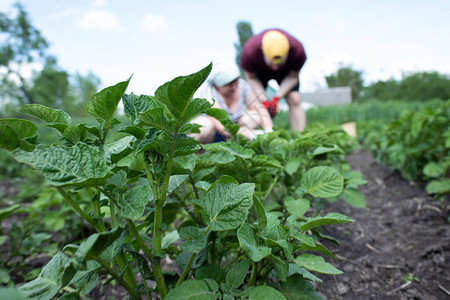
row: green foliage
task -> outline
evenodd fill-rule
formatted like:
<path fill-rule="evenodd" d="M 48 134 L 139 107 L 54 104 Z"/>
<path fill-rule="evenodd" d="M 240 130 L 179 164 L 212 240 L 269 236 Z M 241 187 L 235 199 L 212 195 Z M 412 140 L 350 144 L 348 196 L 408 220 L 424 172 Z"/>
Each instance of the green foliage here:
<path fill-rule="evenodd" d="M 212 108 L 207 100 L 193 98 L 194 93 L 210 74 L 212 64 L 196 73 L 178 77 L 157 89 L 154 96 L 125 94 L 129 79 L 104 89 L 92 96 L 87 106 L 87 111 L 98 123 L 94 125 L 76 124 L 65 112 L 37 104 L 24 106 L 21 111 L 39 119 L 59 135 L 60 143 L 44 145 L 36 135 L 36 127 L 32 122 L 13 119 L 2 119 L 8 138 L 1 140 L 0 146 L 11 151 L 15 159 L 39 171 L 50 185 L 29 211 L 31 216 L 38 209 L 45 211 L 47 203 L 65 203 L 77 217 L 88 224 L 90 232 L 86 238 L 67 245 L 51 259 L 47 265 L 19 290 L 31 299 L 49 299 L 60 296 L 84 298 L 98 284 L 100 274 L 124 287 L 131 299 L 151 298 L 154 292 L 167 299 L 194 298 L 213 298 L 283 299 L 295 290 L 298 294 L 319 298 L 307 280 L 321 282 L 312 272 L 323 274 L 337 274 L 342 273 L 320 256 L 311 253 L 323 254 L 333 259 L 334 255 L 321 244 L 322 226 L 353 222 L 351 218 L 335 213 L 320 215 L 320 209 L 328 201 L 343 199 L 361 205 L 362 199 L 354 195 L 358 185 L 365 183 L 359 173 L 351 171 L 344 158 L 353 145 L 339 128 L 319 128 L 303 133 L 282 130 L 258 136 L 254 141 L 248 141 L 237 135 L 237 129 L 221 111 Z M 202 112 L 216 116 L 231 133 L 232 141 L 203 145 L 188 135 L 198 127 L 189 123 Z M 32 224 L 24 221 L 9 232 L 13 240 L 15 256 L 25 256 L 35 252 L 37 247 L 50 239 L 51 235 L 34 231 Z M 68 215 L 63 208 L 60 214 L 48 212 L 45 225 L 61 228 L 67 225 L 60 220 Z M 168 257 L 176 262 L 183 272 L 170 274 L 162 269 Z M 122 98 L 128 123 L 115 118 L 115 109 Z M 126 125 L 118 129 L 122 137 L 111 139 L 110 134 L 119 124 Z M 11 209 L 1 211 L 5 217 L 16 211 Z M 156 283 L 156 287 L 148 286 L 148 279 Z M 9 261 L 1 267 L 10 268 Z"/>
<path fill-rule="evenodd" d="M 235 60 L 238 67 L 241 73 L 241 76 L 243 76 L 243 71 L 240 65 L 240 62 L 242 54 L 243 48 L 246 42 L 254 35 L 251 23 L 246 21 L 241 21 L 236 24 L 236 27 L 239 41 L 236 43 L 234 45 L 236 52 L 236 56 Z"/>
<path fill-rule="evenodd" d="M 448 179 L 450 173 L 450 133 L 450 101 L 443 102 L 441 101 L 436 104 L 429 105 L 418 111 L 404 111 L 398 120 L 392 122 L 381 126 L 376 123 L 367 124 L 361 127 L 361 135 L 364 144 L 374 151 L 378 160 L 394 169 L 399 170 L 406 179 L 413 180 L 425 180 L 429 182 L 426 188 L 429 193 L 441 195 L 450 193 L 450 187 Z"/>
<path fill-rule="evenodd" d="M 331 74 L 325 77 L 328 87 L 338 87 L 347 86 L 351 87 L 352 93 L 352 100 L 359 102 L 360 98 L 361 91 L 363 87 L 364 81 L 362 77 L 363 71 L 354 70 L 352 66 L 340 66 L 340 67 L 335 74 Z"/>
<path fill-rule="evenodd" d="M 446 100 L 450 99 L 450 76 L 447 74 L 441 74 L 437 72 L 414 72 L 410 73 L 404 73 L 401 80 L 390 79 L 385 81 L 378 81 L 367 86 L 364 89 L 362 100 L 377 99 L 381 101 L 393 100 L 416 101 L 426 101 L 432 99 L 437 99 Z"/>

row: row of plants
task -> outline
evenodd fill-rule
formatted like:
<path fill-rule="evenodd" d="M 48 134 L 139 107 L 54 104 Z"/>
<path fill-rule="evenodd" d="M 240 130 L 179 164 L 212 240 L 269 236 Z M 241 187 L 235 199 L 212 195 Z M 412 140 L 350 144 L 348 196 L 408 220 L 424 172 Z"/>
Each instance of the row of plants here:
<path fill-rule="evenodd" d="M 357 122 L 357 123 L 374 120 L 388 123 L 397 120 L 401 115 L 404 110 L 413 111 L 418 111 L 427 106 L 434 105 L 438 106 L 444 101 L 435 99 L 437 100 L 421 101 L 376 101 L 376 100 L 359 103 L 353 103 L 345 105 L 332 105 L 309 109 L 307 111 L 308 124 L 318 122 L 322 123 L 324 122 L 338 125 L 349 122 Z"/>
<path fill-rule="evenodd" d="M 304 133 L 281 130 L 261 135 L 251 142 L 236 134 L 239 127 L 230 121 L 225 111 L 213 108 L 207 100 L 192 97 L 211 72 L 211 64 L 197 73 L 176 78 L 157 89 L 154 96 L 125 94 L 130 79 L 107 88 L 94 95 L 87 106 L 87 112 L 99 123 L 95 125 L 75 124 L 67 113 L 37 104 L 26 105 L 20 111 L 41 120 L 60 134 L 60 143 L 47 145 L 41 143 L 34 122 L 21 119 L 0 119 L 0 146 L 10 151 L 16 160 L 41 172 L 51 188 L 41 199 L 53 194 L 55 205 L 69 205 L 71 210 L 63 211 L 65 223 L 48 226 L 59 229 L 86 226 L 86 238 L 62 236 L 65 246 L 57 249 L 55 254 L 32 281 L 20 286 L 19 291 L 29 299 L 78 299 L 87 296 L 99 285 L 117 284 L 123 287 L 132 299 L 160 297 L 166 299 L 194 298 L 211 299 L 279 299 L 305 297 L 312 299 L 321 299 L 311 282 L 322 281 L 316 274 L 338 274 L 343 273 L 323 258 L 336 258 L 321 242 L 325 239 L 336 241 L 322 232 L 322 226 L 355 221 L 339 213 L 319 214 L 325 202 L 343 200 L 359 207 L 365 207 L 365 201 L 357 186 L 366 183 L 361 174 L 350 169 L 343 157 L 356 146 L 355 141 L 339 128 L 314 127 Z M 231 141 L 202 145 L 188 135 L 199 130 L 199 125 L 190 122 L 202 113 L 218 118 L 231 134 Z M 0 221 L 22 209 L 18 204 L 0 210 Z M 124 124 L 114 117 L 120 99 L 129 122 Z M 118 131 L 124 137 L 110 141 L 110 133 L 122 123 Z M 38 245 L 50 237 L 40 235 Z M 1 266 L 9 272 L 11 264 Z"/>
<path fill-rule="evenodd" d="M 371 150 L 376 156 L 378 161 L 400 172 L 405 179 L 412 180 L 422 180 L 427 182 L 426 189 L 429 194 L 435 194 L 439 197 L 450 193 L 450 100 L 431 103 L 420 110 L 404 110 L 397 120 L 385 123 L 375 121 L 358 123 L 358 133 L 364 146 Z"/>

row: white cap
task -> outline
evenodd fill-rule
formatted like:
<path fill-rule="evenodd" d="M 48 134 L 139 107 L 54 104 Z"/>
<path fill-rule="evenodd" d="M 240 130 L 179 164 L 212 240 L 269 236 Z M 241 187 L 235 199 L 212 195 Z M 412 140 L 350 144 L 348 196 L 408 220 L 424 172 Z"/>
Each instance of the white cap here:
<path fill-rule="evenodd" d="M 221 64 L 213 65 L 213 69 L 208 79 L 208 83 L 215 86 L 220 87 L 224 86 L 239 78 L 240 77 L 240 73 L 235 63 L 231 62 L 227 64 Z"/>

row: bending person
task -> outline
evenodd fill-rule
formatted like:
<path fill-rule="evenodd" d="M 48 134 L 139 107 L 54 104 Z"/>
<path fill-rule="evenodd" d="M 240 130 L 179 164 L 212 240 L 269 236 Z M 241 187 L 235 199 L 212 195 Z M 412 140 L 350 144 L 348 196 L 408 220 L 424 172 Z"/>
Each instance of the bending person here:
<path fill-rule="evenodd" d="M 289 107 L 289 115 L 291 128 L 295 130 L 303 131 L 306 125 L 306 115 L 300 104 L 301 102 L 299 88 L 299 73 L 306 60 L 306 55 L 302 43 L 285 31 L 278 29 L 270 29 L 262 32 L 250 38 L 244 46 L 240 62 L 241 66 L 245 72 L 246 79 L 252 89 L 259 99 L 270 111 L 272 118 L 277 112 L 277 107 L 279 99 L 284 97 Z M 274 79 L 279 83 L 280 87 L 271 101 L 267 97 L 265 91 L 268 81 Z"/>

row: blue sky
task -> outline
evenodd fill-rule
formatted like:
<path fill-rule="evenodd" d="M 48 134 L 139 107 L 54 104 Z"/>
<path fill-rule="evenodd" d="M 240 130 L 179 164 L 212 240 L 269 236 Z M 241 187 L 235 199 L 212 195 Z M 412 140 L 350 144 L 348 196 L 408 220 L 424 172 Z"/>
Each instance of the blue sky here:
<path fill-rule="evenodd" d="M 233 62 L 235 55 L 234 44 L 237 40 L 236 23 L 242 20 L 250 22 L 255 33 L 271 27 L 282 28 L 298 38 L 304 44 L 308 59 L 301 73 L 302 91 L 312 91 L 325 86 L 324 77 L 336 71 L 340 63 L 351 64 L 356 69 L 364 71 L 364 78 L 367 83 L 392 77 L 399 78 L 404 71 L 434 70 L 450 74 L 450 1 L 405 1 L 401 0 L 357 1 L 300 1 L 247 1 L 167 0 L 161 1 L 145 0 L 82 0 L 72 1 L 50 0 L 23 0 L 22 3 L 29 14 L 33 25 L 38 28 L 51 44 L 50 52 L 58 57 L 61 67 L 72 72 L 78 71 L 85 75 L 90 70 L 102 79 L 102 87 L 115 84 L 134 74 L 128 90 L 140 94 L 153 94 L 157 87 L 177 76 L 193 73 L 207 65 L 210 61 Z M 14 0 L 0 0 L 0 11 L 9 11 Z"/>

